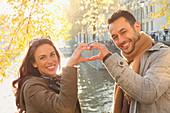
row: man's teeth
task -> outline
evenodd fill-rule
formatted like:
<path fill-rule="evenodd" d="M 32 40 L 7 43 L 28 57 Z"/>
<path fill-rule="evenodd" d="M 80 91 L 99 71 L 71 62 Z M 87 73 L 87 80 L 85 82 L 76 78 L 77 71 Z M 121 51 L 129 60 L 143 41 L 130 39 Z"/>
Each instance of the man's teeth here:
<path fill-rule="evenodd" d="M 126 43 L 122 46 L 124 47 L 128 45 L 130 43 Z"/>

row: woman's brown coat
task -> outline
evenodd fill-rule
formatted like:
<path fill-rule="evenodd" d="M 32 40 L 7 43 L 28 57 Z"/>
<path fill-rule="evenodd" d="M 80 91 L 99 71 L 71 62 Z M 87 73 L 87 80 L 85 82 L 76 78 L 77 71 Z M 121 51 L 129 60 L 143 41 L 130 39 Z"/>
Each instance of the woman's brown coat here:
<path fill-rule="evenodd" d="M 53 90 L 48 87 L 47 82 L 46 80 L 40 77 L 32 77 L 32 78 L 25 81 L 21 89 L 21 94 L 20 101 L 22 109 L 23 109 L 27 112 L 25 113 L 81 113 L 80 107 L 78 99 L 78 95 L 77 76 L 77 68 L 73 67 L 65 67 L 64 69 L 63 67 L 62 74 L 60 84 L 60 93 L 58 94 Z"/>

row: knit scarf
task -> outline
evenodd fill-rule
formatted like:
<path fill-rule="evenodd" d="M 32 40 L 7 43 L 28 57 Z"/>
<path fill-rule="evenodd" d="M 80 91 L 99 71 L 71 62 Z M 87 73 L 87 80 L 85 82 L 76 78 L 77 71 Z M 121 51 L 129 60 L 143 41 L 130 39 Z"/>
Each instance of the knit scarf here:
<path fill-rule="evenodd" d="M 153 41 L 150 36 L 142 32 L 140 32 L 139 35 L 140 39 L 135 43 L 135 47 L 132 53 L 128 54 L 126 54 L 121 51 L 121 53 L 125 58 L 127 62 L 133 70 L 137 73 L 138 73 L 139 68 L 140 64 L 140 60 L 143 53 L 144 52 L 148 49 L 151 48 L 154 43 L 154 39 Z M 125 92 L 116 84 L 115 85 L 114 94 L 114 98 L 113 102 L 114 100 L 113 108 L 111 109 L 111 113 L 129 113 L 130 104 L 132 97 L 131 97 Z"/>

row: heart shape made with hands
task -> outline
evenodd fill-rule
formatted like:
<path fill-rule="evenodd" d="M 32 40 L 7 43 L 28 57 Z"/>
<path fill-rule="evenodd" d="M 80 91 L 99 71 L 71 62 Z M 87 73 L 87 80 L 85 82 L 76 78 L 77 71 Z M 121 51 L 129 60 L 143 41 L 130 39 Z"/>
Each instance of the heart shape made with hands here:
<path fill-rule="evenodd" d="M 99 50 L 97 48 L 93 47 L 90 48 L 90 47 L 87 49 L 82 51 L 81 56 L 83 58 L 90 58 L 90 61 L 98 59 L 99 54 Z"/>

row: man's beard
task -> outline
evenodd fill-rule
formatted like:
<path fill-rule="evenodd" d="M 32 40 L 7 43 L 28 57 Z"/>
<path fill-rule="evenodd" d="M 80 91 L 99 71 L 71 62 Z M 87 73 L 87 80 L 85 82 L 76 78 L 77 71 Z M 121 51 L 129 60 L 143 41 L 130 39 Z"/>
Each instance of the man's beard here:
<path fill-rule="evenodd" d="M 133 52 L 134 51 L 136 42 L 140 40 L 140 37 L 137 33 L 136 31 L 134 34 L 133 41 L 135 42 L 132 44 L 132 48 L 130 52 L 126 52 L 122 50 L 124 54 L 129 54 Z M 131 40 L 132 40 L 132 39 L 131 38 Z"/>

